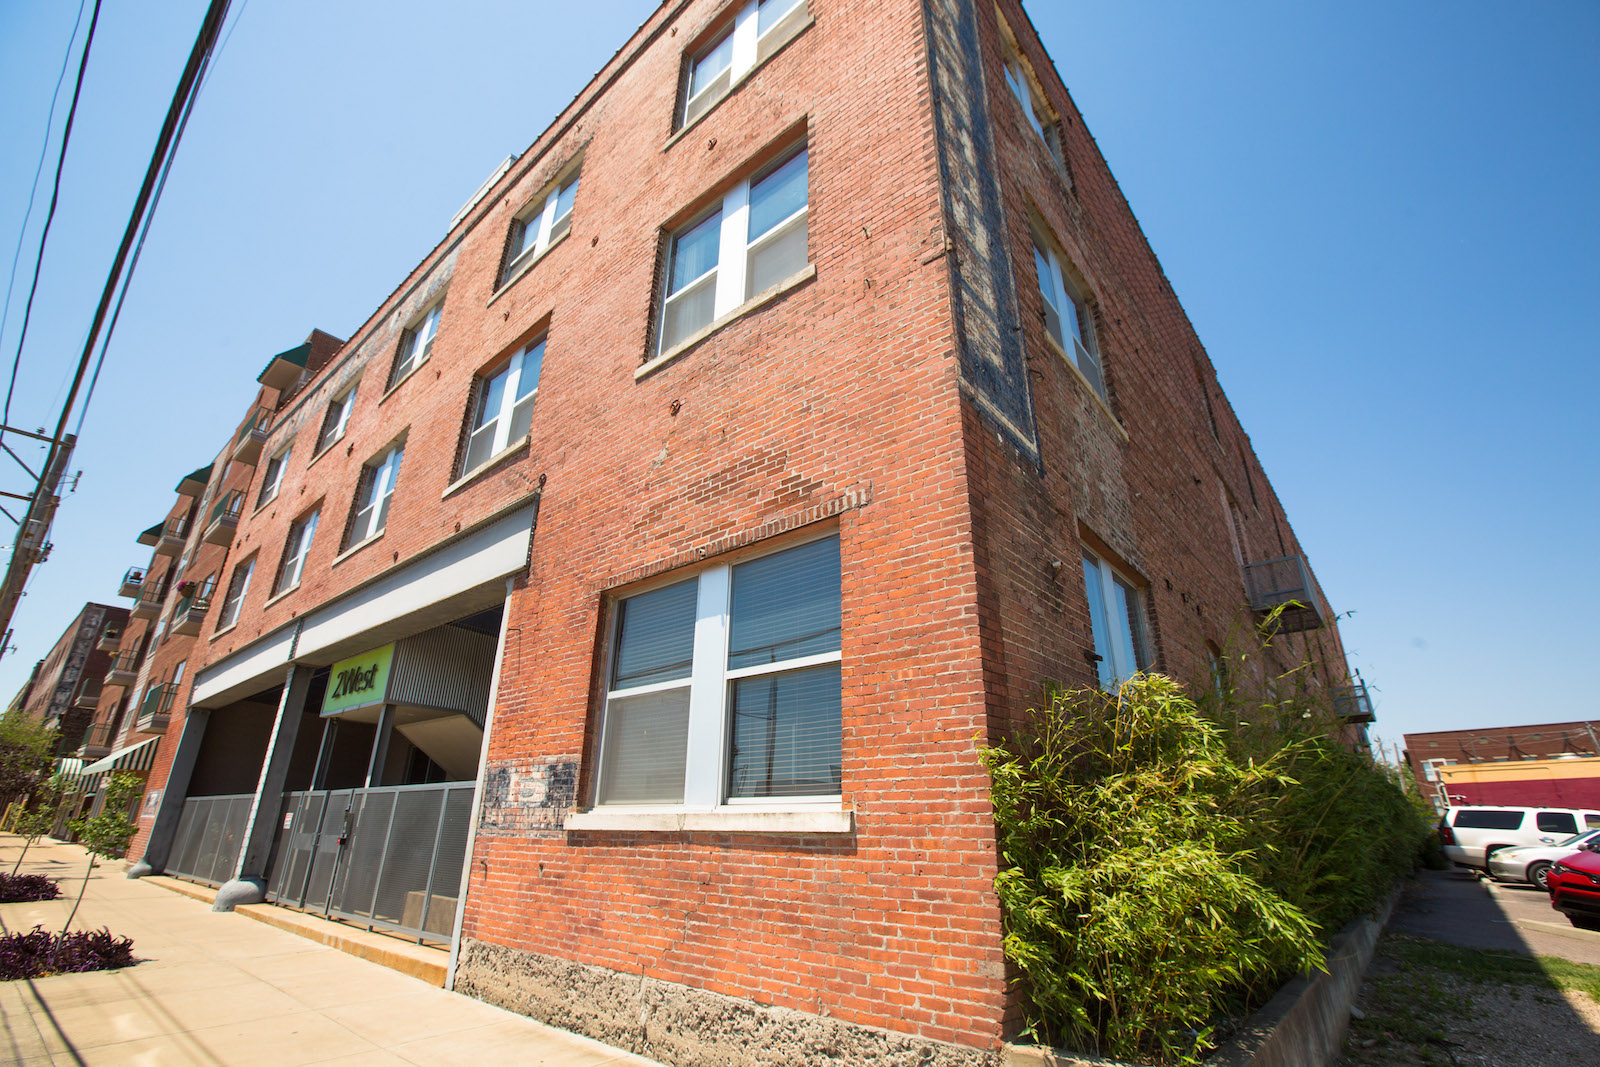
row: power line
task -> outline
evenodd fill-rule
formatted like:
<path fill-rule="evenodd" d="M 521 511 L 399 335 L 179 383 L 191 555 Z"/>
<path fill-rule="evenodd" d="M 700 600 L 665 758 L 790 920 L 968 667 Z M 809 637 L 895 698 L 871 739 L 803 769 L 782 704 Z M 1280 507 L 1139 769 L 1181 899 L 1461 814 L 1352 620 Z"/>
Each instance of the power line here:
<path fill-rule="evenodd" d="M 102 0 L 96 0 L 81 57 L 71 104 L 64 128 L 50 202 L 40 239 L 39 247 L 23 319 L 0 424 L 0 439 L 3 439 L 4 427 L 10 420 L 10 409 L 33 304 L 37 289 L 47 241 L 59 199 L 62 171 L 81 94 Z"/>

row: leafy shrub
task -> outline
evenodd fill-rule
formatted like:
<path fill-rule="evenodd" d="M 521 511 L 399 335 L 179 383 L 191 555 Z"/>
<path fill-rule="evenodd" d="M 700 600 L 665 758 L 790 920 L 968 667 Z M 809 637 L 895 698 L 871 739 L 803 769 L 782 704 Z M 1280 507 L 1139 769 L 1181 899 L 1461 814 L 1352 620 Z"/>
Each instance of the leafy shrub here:
<path fill-rule="evenodd" d="M 1333 707 L 1290 673 L 1251 695 L 1216 685 L 1200 708 L 1176 681 L 1157 675 L 1137 676 L 1115 693 L 1053 691 L 1022 737 L 980 751 L 989 772 L 1003 869 L 995 881 L 1006 925 L 1005 954 L 1020 970 L 1032 1037 L 1040 1041 L 1125 1059 L 1192 1064 L 1208 1049 L 1215 1024 L 1263 1002 L 1287 977 L 1322 966 L 1321 943 L 1349 919 L 1372 909 L 1423 856 L 1431 827 L 1395 772 L 1344 746 Z"/>
<path fill-rule="evenodd" d="M 42 875 L 29 874 L 21 875 L 0 872 L 0 903 L 31 902 L 55 899 L 60 896 L 60 890 L 56 882 Z"/>
<path fill-rule="evenodd" d="M 0 981 L 27 979 L 62 973 L 76 973 L 124 967 L 134 964 L 130 938 L 113 936 L 106 930 L 57 933 L 36 926 L 32 931 L 13 933 L 0 937 Z"/>

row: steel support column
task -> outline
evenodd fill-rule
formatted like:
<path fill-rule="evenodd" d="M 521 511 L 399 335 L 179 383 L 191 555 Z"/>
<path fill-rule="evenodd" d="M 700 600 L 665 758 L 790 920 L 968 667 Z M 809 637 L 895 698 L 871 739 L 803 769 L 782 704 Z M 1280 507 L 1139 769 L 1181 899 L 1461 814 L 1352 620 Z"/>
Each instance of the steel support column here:
<path fill-rule="evenodd" d="M 187 710 L 178 744 L 171 764 L 152 828 L 146 843 L 143 857 L 128 869 L 127 878 L 137 878 L 165 870 L 181 819 L 191 778 L 209 721 L 210 710 L 192 707 Z"/>

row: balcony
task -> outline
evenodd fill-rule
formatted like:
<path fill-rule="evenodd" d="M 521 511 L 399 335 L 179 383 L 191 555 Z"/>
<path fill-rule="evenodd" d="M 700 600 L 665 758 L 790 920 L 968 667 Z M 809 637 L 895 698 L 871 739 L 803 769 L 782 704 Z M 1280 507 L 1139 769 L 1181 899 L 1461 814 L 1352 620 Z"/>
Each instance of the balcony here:
<path fill-rule="evenodd" d="M 130 610 L 130 616 L 134 619 L 152 620 L 158 617 L 166 596 L 166 590 L 163 584 L 159 583 L 148 584 Z"/>
<path fill-rule="evenodd" d="M 1333 694 L 1335 712 L 1343 722 L 1351 724 L 1370 724 L 1377 720 L 1366 684 L 1357 684 L 1334 689 Z"/>
<path fill-rule="evenodd" d="M 96 646 L 99 651 L 116 652 L 120 647 L 122 633 L 120 629 L 108 627 L 99 636 Z"/>
<path fill-rule="evenodd" d="M 125 687 L 133 685 L 137 679 L 138 667 L 133 650 L 118 653 L 113 659 L 104 680 L 104 685 Z"/>
<path fill-rule="evenodd" d="M 188 516 L 173 517 L 163 524 L 154 547 L 155 554 L 176 557 L 181 553 L 186 542 L 189 530 Z"/>
<path fill-rule="evenodd" d="M 142 591 L 146 576 L 146 567 L 133 567 L 126 572 L 119 588 L 119 595 L 123 597 L 138 598 Z"/>
<path fill-rule="evenodd" d="M 263 406 L 255 409 L 250 415 L 234 441 L 231 456 L 233 461 L 249 466 L 255 466 L 258 462 L 270 428 L 272 412 L 270 408 Z"/>
<path fill-rule="evenodd" d="M 275 355 L 264 370 L 258 377 L 258 381 L 267 387 L 281 392 L 294 386 L 306 370 L 312 346 L 307 342 L 295 348 Z"/>
<path fill-rule="evenodd" d="M 156 545 L 159 540 L 164 526 L 164 522 L 155 525 L 141 532 L 136 539 L 136 543 L 143 545 L 152 546 Z"/>
<path fill-rule="evenodd" d="M 87 732 L 80 752 L 84 759 L 95 760 L 110 754 L 115 736 L 114 724 L 110 722 L 100 722 L 92 725 Z"/>
<path fill-rule="evenodd" d="M 1274 627 L 1278 633 L 1294 633 L 1320 628 L 1328 623 L 1330 616 L 1324 598 L 1303 556 L 1289 556 L 1244 565 L 1245 585 L 1251 610 L 1265 621 L 1277 611 Z"/>
<path fill-rule="evenodd" d="M 170 682 L 151 687 L 143 699 L 135 729 L 140 733 L 157 734 L 164 732 L 169 722 L 171 709 L 175 701 L 178 685 Z"/>
<path fill-rule="evenodd" d="M 80 686 L 78 691 L 73 700 L 73 707 L 92 710 L 96 708 L 102 693 L 102 683 L 98 680 L 86 678 Z"/>
<path fill-rule="evenodd" d="M 210 590 L 208 585 L 197 592 L 182 597 L 178 602 L 173 612 L 171 632 L 176 635 L 193 636 L 198 634 L 203 623 L 209 606 Z"/>
<path fill-rule="evenodd" d="M 243 490 L 233 490 L 224 496 L 212 509 L 203 533 L 203 540 L 207 543 L 227 546 L 232 542 L 243 506 L 244 494 Z"/>
<path fill-rule="evenodd" d="M 214 464 L 196 470 L 185 476 L 175 487 L 175 492 L 180 495 L 194 497 L 201 497 L 209 483 Z"/>

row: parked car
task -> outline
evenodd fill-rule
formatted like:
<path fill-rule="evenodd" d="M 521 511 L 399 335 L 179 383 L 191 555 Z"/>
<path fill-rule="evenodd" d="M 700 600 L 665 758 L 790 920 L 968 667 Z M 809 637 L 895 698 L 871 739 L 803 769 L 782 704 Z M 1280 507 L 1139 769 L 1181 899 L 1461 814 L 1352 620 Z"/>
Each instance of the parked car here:
<path fill-rule="evenodd" d="M 1500 849 L 1488 856 L 1488 870 L 1491 877 L 1502 881 L 1530 883 L 1541 889 L 1548 889 L 1547 876 L 1555 862 L 1583 847 L 1587 843 L 1600 840 L 1600 827 L 1560 841 L 1553 845 L 1522 846 Z"/>
<path fill-rule="evenodd" d="M 1556 862 L 1548 875 L 1547 882 L 1553 908 L 1565 914 L 1574 926 L 1592 929 L 1600 928 L 1600 855 L 1593 851 L 1585 850 L 1572 853 Z M 1591 843 L 1588 848 L 1597 847 Z"/>
<path fill-rule="evenodd" d="M 1527 845 L 1554 845 L 1587 829 L 1600 828 L 1600 811 L 1573 809 L 1475 805 L 1448 808 L 1439 826 L 1439 834 L 1445 855 L 1457 866 L 1466 867 L 1487 874 L 1488 856 L 1501 849 Z"/>

